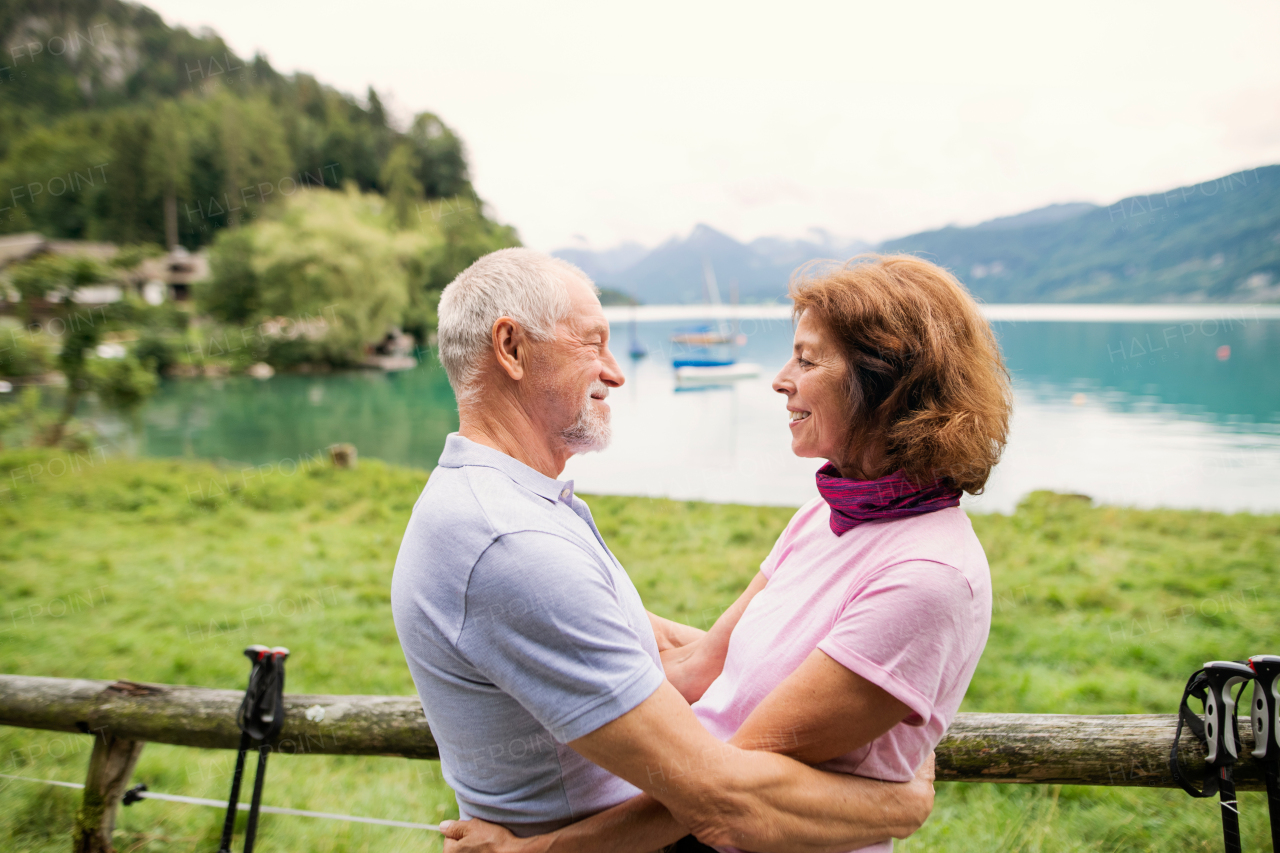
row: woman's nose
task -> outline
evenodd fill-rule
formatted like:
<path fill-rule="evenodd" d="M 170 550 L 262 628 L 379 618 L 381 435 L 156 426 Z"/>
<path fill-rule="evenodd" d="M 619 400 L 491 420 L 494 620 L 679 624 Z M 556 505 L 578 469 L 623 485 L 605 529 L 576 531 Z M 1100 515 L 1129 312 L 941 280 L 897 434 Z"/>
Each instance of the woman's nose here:
<path fill-rule="evenodd" d="M 777 375 L 773 381 L 772 387 L 775 392 L 789 395 L 794 392 L 794 387 L 787 376 L 787 371 L 784 367 Z"/>

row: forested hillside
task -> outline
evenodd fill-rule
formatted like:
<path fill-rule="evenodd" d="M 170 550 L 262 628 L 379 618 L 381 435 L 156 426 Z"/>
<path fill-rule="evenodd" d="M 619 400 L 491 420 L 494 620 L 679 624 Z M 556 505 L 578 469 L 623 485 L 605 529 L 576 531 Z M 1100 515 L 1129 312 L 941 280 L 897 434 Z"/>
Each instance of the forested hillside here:
<path fill-rule="evenodd" d="M 435 114 L 419 113 L 406 133 L 392 128 L 377 94 L 371 88 L 362 101 L 324 85 L 308 74 L 281 75 L 261 56 L 239 57 L 215 34 L 168 27 L 153 10 L 115 0 L 5 0 L 0 13 L 0 233 L 36 231 L 55 237 L 166 244 L 176 240 L 191 249 L 208 242 L 218 229 L 254 217 L 264 206 L 305 186 L 336 187 L 348 180 L 383 195 L 434 198 L 473 196 L 461 141 Z"/>
<path fill-rule="evenodd" d="M 404 366 L 412 347 L 430 345 L 440 291 L 479 256 L 520 242 L 514 229 L 492 220 L 471 186 L 462 142 L 434 113 L 420 113 L 403 128 L 392 122 L 372 88 L 360 100 L 303 74 L 281 75 L 263 56 L 239 57 L 213 32 L 172 28 L 146 7 L 114 0 L 0 0 L 0 233 L 35 232 L 68 242 L 9 241 L 10 252 L 0 259 L 0 330 L 16 343 L 0 347 L 0 375 L 6 382 L 42 382 L 56 368 L 72 389 L 58 416 L 46 423 L 37 407 L 22 410 L 18 432 L 29 440 L 56 446 L 74 433 L 73 414 L 85 392 L 135 408 L 155 386 L 155 375 L 214 376 L 250 370 Z M 93 287 L 118 293 L 81 335 L 62 335 L 77 296 Z M 167 248 L 207 247 L 196 263 L 180 252 L 152 263 Z M 103 334 L 119 340 L 105 354 L 97 349 Z"/>
<path fill-rule="evenodd" d="M 1061 205 L 965 228 L 951 227 L 886 241 L 879 250 L 919 253 L 953 270 L 978 295 L 990 302 L 1156 302 L 1179 301 L 1276 301 L 1280 296 L 1280 171 L 1280 165 L 1244 171 L 1194 185 L 1123 199 L 1109 206 Z M 1057 209 L 1059 216 L 1033 216 Z"/>

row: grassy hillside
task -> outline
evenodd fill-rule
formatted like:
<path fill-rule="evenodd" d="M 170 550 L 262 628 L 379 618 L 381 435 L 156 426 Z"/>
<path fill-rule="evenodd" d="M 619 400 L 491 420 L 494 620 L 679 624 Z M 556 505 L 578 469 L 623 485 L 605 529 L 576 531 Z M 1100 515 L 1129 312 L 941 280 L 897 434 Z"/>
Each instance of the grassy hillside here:
<path fill-rule="evenodd" d="M 337 471 L 313 459 L 258 473 L 179 461 L 108 461 L 24 452 L 0 457 L 0 671 L 66 677 L 121 678 L 242 688 L 247 670 L 239 649 L 253 641 L 290 646 L 290 691 L 411 694 L 413 688 L 394 633 L 388 603 L 389 578 L 404 525 L 426 474 L 363 460 L 358 471 Z M 1173 712 L 1186 675 L 1204 660 L 1272 651 L 1280 616 L 1277 598 L 1280 517 L 1097 508 L 1080 499 L 1037 493 L 1012 516 L 975 516 L 975 525 L 991 560 L 996 596 L 992 636 L 964 706 L 966 710 L 1074 713 Z M 1192 801 L 1179 791 L 943 784 L 930 822 L 903 851 L 1134 851 L 1219 848 L 1216 805 Z M 790 510 L 617 497 L 589 498 L 602 532 L 627 566 L 651 610 L 705 626 L 747 583 L 790 515 Z M 456 814 L 435 763 L 378 758 L 273 757 L 265 803 L 424 822 Z M 63 851 L 77 801 L 76 792 L 0 779 L 0 850 Z M 439 850 L 438 838 L 418 832 L 265 815 L 259 844 L 263 851 Z M 222 815 L 213 809 L 146 801 L 121 811 L 119 850 L 178 851 L 214 849 Z M 87 738 L 0 727 L 0 773 L 82 782 L 90 744 Z M 153 790 L 214 798 L 226 796 L 231 754 L 149 745 L 135 775 Z M 1245 849 L 1265 847 L 1265 805 L 1257 794 L 1244 796 Z"/>

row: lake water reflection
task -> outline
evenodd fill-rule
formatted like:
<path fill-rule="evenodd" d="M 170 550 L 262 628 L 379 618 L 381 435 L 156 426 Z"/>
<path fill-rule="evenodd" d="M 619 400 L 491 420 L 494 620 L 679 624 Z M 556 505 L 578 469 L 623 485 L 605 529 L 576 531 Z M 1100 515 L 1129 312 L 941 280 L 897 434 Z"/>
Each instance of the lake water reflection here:
<path fill-rule="evenodd" d="M 1103 503 L 1280 512 L 1280 321 L 1238 320 L 1177 323 L 1000 322 L 995 325 L 1015 382 L 1016 408 L 1009 447 L 984 496 L 965 499 L 971 510 L 1008 512 L 1027 491 L 1044 488 L 1086 494 Z M 782 398 L 770 390 L 770 377 L 789 355 L 791 328 L 786 320 L 756 320 L 742 324 L 748 340 L 739 356 L 764 366 L 762 377 L 721 389 L 677 393 L 672 379 L 670 333 L 687 323 L 641 322 L 634 329 L 651 354 L 635 363 L 623 357 L 628 383 L 611 395 L 615 441 L 608 451 L 572 459 L 566 472 L 580 491 L 795 506 L 816 494 L 811 476 L 818 462 L 792 457 Z M 167 383 L 146 410 L 139 451 L 152 456 L 196 456 L 259 464 L 313 454 L 338 441 L 354 442 L 361 455 L 432 468 L 448 432 L 458 426 L 452 396 L 439 364 L 429 362 L 402 374 L 345 374 Z M 632 330 L 626 323 L 614 323 L 615 352 L 626 354 Z"/>

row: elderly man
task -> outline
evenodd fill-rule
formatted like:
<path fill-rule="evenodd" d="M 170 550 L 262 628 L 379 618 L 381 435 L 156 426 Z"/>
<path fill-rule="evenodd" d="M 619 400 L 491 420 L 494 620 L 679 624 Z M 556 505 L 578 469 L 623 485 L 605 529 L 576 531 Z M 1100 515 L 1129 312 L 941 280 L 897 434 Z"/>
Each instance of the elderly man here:
<path fill-rule="evenodd" d="M 439 353 L 458 401 L 460 422 L 412 513 L 395 568 L 391 599 L 397 631 L 462 816 L 498 823 L 519 837 L 546 833 L 645 793 L 651 808 L 670 811 L 667 823 L 633 840 L 636 850 L 654 850 L 691 833 L 704 842 L 761 851 L 847 849 L 918 829 L 932 805 L 932 790 L 927 772 L 912 783 L 894 784 L 816 770 L 782 755 L 722 745 L 700 725 L 686 700 L 664 676 L 662 654 L 696 638 L 700 631 L 648 614 L 631 580 L 606 545 L 572 482 L 558 479 L 572 454 L 604 449 L 610 439 L 608 391 L 623 384 L 624 376 L 609 349 L 609 328 L 591 281 L 573 265 L 524 249 L 507 249 L 482 257 L 444 290 L 439 309 Z M 475 824 L 454 824 L 446 833 L 463 839 Z"/>

